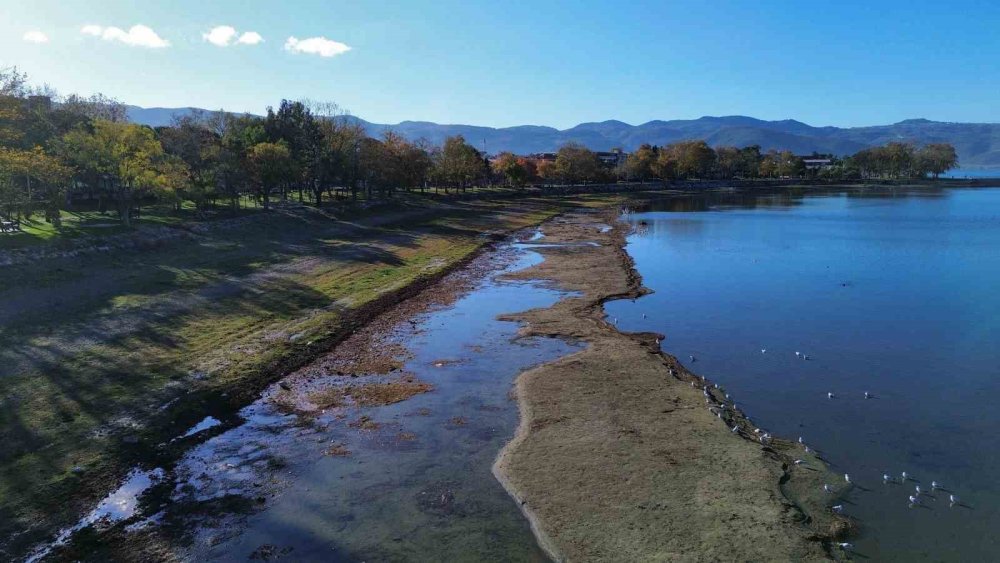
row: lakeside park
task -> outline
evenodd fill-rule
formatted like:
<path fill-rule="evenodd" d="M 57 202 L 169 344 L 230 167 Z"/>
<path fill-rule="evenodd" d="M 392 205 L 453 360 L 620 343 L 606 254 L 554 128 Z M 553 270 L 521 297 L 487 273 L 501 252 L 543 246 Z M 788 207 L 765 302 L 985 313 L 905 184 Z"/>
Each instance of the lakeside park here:
<path fill-rule="evenodd" d="M 996 391 L 1000 217 L 1000 131 L 971 88 L 940 104 L 943 94 L 841 92 L 852 104 L 803 105 L 775 88 L 767 97 L 744 89 L 728 102 L 670 91 L 668 77 L 651 91 L 704 117 L 663 120 L 659 102 L 630 91 L 625 104 L 596 104 L 578 84 L 529 103 L 491 103 L 493 92 L 458 100 L 475 81 L 452 77 L 433 84 L 383 59 L 384 76 L 351 62 L 382 56 L 362 35 L 279 35 L 287 22 L 208 26 L 157 5 L 151 13 L 171 26 L 83 24 L 72 7 L 56 19 L 26 6 L 1 25 L 16 56 L 0 68 L 0 559 L 27 561 L 989 561 L 997 551 L 1000 494 L 991 473 L 1000 445 L 992 434 L 1000 418 L 987 404 Z M 493 54 L 514 86 L 552 63 Z M 446 8 L 427 6 L 399 29 L 456 29 Z M 147 86 L 110 78 L 139 59 L 150 67 Z M 403 79 L 390 101 L 354 80 Z M 479 60 L 474 50 L 427 48 L 458 66 Z M 633 49 L 659 43 L 683 50 L 680 37 L 641 38 L 620 34 Z M 704 115 L 711 107 L 753 109 L 778 119 Z M 493 8 L 451 7 L 477 29 Z M 375 29 L 369 6 L 344 9 L 369 34 Z M 609 22 L 642 22 L 630 7 L 590 33 L 610 33 Z M 253 67 L 254 88 L 236 88 L 231 75 Z M 707 28 L 749 33 L 716 13 Z M 785 60 L 801 82 L 829 81 Z M 577 115 L 629 116 L 630 121 L 581 122 Z M 164 87 L 160 76 L 173 73 L 192 90 Z M 421 105 L 421 87 L 452 103 Z M 589 25 L 564 21 L 554 37 Z M 823 28 L 826 35 L 854 35 L 850 27 Z M 412 58 L 421 50 L 399 45 L 392 52 Z M 698 8 L 683 17 L 708 17 L 716 8 Z M 815 45 L 815 36 L 803 31 L 798 45 Z M 916 67 L 937 68 L 927 52 Z M 794 29 L 761 20 L 760 29 Z M 314 14 L 329 25 L 329 6 Z M 831 49 L 863 43 L 855 36 Z"/>

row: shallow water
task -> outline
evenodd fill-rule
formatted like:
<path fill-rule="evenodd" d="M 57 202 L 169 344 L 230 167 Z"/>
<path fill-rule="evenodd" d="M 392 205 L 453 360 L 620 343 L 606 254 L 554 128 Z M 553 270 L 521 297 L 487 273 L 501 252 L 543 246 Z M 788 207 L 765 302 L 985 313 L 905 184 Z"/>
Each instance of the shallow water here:
<path fill-rule="evenodd" d="M 497 560 L 546 561 L 518 507 L 492 475 L 491 466 L 499 450 L 512 436 L 518 421 L 517 405 L 510 394 L 515 376 L 524 369 L 571 352 L 573 347 L 560 341 L 536 339 L 513 341 L 518 325 L 495 320 L 498 314 L 551 305 L 563 294 L 530 283 L 500 282 L 491 276 L 454 304 L 417 317 L 415 329 L 402 332 L 397 338 L 412 354 L 404 368 L 435 389 L 392 406 L 335 410 L 312 420 L 278 413 L 268 403 L 256 402 L 241 413 L 248 422 L 205 442 L 189 454 L 177 472 L 182 484 L 173 493 L 175 503 L 191 499 L 202 501 L 257 490 L 267 499 L 260 509 L 242 518 L 228 518 L 201 526 L 186 559 L 231 561 L 280 556 L 295 560 Z M 536 252 L 512 249 L 519 258 L 503 271 L 525 268 L 542 260 Z M 378 430 L 359 430 L 348 425 L 365 415 L 382 425 Z M 323 455 L 331 446 L 350 455 Z"/>
<path fill-rule="evenodd" d="M 1000 189 L 892 191 L 805 196 L 728 194 L 675 199 L 656 204 L 656 210 L 627 216 L 637 229 L 627 247 L 652 294 L 638 300 L 607 303 L 606 309 L 621 329 L 665 332 L 664 348 L 697 372 L 725 385 L 739 405 L 762 427 L 786 437 L 803 437 L 857 484 L 845 502 L 845 512 L 860 520 L 864 533 L 856 542 L 859 557 L 882 561 L 995 560 L 1000 550 L 1000 487 L 992 472 L 1000 460 L 1000 410 L 994 404 L 1000 390 L 1000 291 Z M 908 499 L 918 484 L 927 492 L 935 479 L 962 501 L 951 507 L 947 491 L 921 495 L 922 503 L 910 509 Z M 896 483 L 882 484 L 885 472 L 891 473 Z M 900 483 L 902 470 L 916 479 Z"/>

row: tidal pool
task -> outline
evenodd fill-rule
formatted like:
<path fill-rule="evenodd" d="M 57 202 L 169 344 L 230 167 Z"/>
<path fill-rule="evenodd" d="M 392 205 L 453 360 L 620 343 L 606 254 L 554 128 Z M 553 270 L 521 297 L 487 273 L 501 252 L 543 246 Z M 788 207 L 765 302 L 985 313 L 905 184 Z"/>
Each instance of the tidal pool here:
<path fill-rule="evenodd" d="M 1000 484 L 992 472 L 1000 460 L 1000 410 L 994 406 L 1000 384 L 1000 188 L 975 189 L 870 190 L 812 195 L 718 193 L 664 200 L 624 218 L 636 228 L 626 247 L 651 294 L 634 301 L 615 301 L 605 306 L 621 330 L 664 332 L 664 348 L 700 374 L 724 385 L 743 410 L 766 430 L 794 439 L 800 436 L 857 484 L 842 504 L 862 524 L 862 536 L 855 541 L 858 558 L 885 561 L 994 561 L 1000 551 Z M 917 505 L 908 501 L 918 485 L 922 488 Z M 934 480 L 944 489 L 930 491 Z"/>
<path fill-rule="evenodd" d="M 285 557 L 294 560 L 425 560 L 429 561 L 484 560 L 546 561 L 519 509 L 490 472 L 498 451 L 512 436 L 518 421 L 518 406 L 511 395 L 513 379 L 521 370 L 574 351 L 572 345 L 556 340 L 515 340 L 518 325 L 496 320 L 496 315 L 550 305 L 564 294 L 532 283 L 498 281 L 497 275 L 536 264 L 542 256 L 528 250 L 510 247 L 502 251 L 516 256 L 508 266 L 486 277 L 470 292 L 451 305 L 421 315 L 393 338 L 411 353 L 403 368 L 434 389 L 391 406 L 336 409 L 314 418 L 283 414 L 262 400 L 243 411 L 246 423 L 212 438 L 194 449 L 175 471 L 179 484 L 171 499 L 176 503 L 259 493 L 260 506 L 250 513 L 197 522 L 193 543 L 182 554 L 186 559 L 240 561 Z"/>

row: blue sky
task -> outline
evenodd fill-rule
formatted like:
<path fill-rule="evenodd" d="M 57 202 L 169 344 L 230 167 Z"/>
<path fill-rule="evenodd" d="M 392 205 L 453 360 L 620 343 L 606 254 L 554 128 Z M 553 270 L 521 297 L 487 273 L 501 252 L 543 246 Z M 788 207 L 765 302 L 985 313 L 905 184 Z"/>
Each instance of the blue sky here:
<path fill-rule="evenodd" d="M 651 120 L 739 114 L 768 119 L 795 118 L 814 125 L 852 126 L 889 123 L 916 116 L 945 121 L 1000 121 L 1000 2 L 845 1 L 837 2 L 477 2 L 428 1 L 388 2 L 253 2 L 222 0 L 150 2 L 127 1 L 33 0 L 0 3 L 0 66 L 14 65 L 63 92 L 102 93 L 142 106 L 193 106 L 259 112 L 283 98 L 334 101 L 358 117 L 391 124 L 405 119 L 498 126 L 537 124 L 566 128 L 581 122 L 617 119 L 635 124 Z M 226 47 L 215 46 L 202 35 L 223 24 L 237 31 Z M 264 40 L 254 45 L 235 43 L 246 32 L 257 32 Z M 298 51 L 285 49 L 289 37 L 295 37 Z M 128 33 L 138 23 L 150 31 Z"/>

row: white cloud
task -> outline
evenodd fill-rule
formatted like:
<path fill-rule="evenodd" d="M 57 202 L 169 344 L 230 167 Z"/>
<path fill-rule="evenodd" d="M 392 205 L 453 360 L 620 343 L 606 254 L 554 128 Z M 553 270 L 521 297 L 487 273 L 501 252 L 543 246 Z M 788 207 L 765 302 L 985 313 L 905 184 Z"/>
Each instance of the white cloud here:
<path fill-rule="evenodd" d="M 259 33 L 252 31 L 248 32 L 244 32 L 238 39 L 236 43 L 250 45 L 255 45 L 260 43 L 264 41 L 263 37 Z"/>
<path fill-rule="evenodd" d="M 314 54 L 324 57 L 331 57 L 345 53 L 351 50 L 351 47 L 343 43 L 331 40 L 324 37 L 314 37 L 300 40 L 294 37 L 290 37 L 285 42 L 284 49 L 292 52 Z"/>
<path fill-rule="evenodd" d="M 225 47 L 234 44 L 255 45 L 263 42 L 263 37 L 257 32 L 250 31 L 239 34 L 236 29 L 231 26 L 225 25 L 221 25 L 213 28 L 208 32 L 203 34 L 203 39 L 208 42 L 220 47 Z"/>
<path fill-rule="evenodd" d="M 203 34 L 203 39 L 208 42 L 220 47 L 224 47 L 228 46 L 237 34 L 236 29 L 230 26 L 222 25 L 213 28 L 208 32 Z"/>
<path fill-rule="evenodd" d="M 163 39 L 157 35 L 155 31 L 144 25 L 139 24 L 133 26 L 127 31 L 117 27 L 103 27 L 95 25 L 86 25 L 81 29 L 81 33 L 101 38 L 107 41 L 118 41 L 129 45 L 150 48 L 162 48 L 170 46 L 169 41 Z"/>
<path fill-rule="evenodd" d="M 35 30 L 26 32 L 23 36 L 23 40 L 28 42 L 41 44 L 42 43 L 47 43 L 49 39 L 46 34 L 40 31 Z"/>

